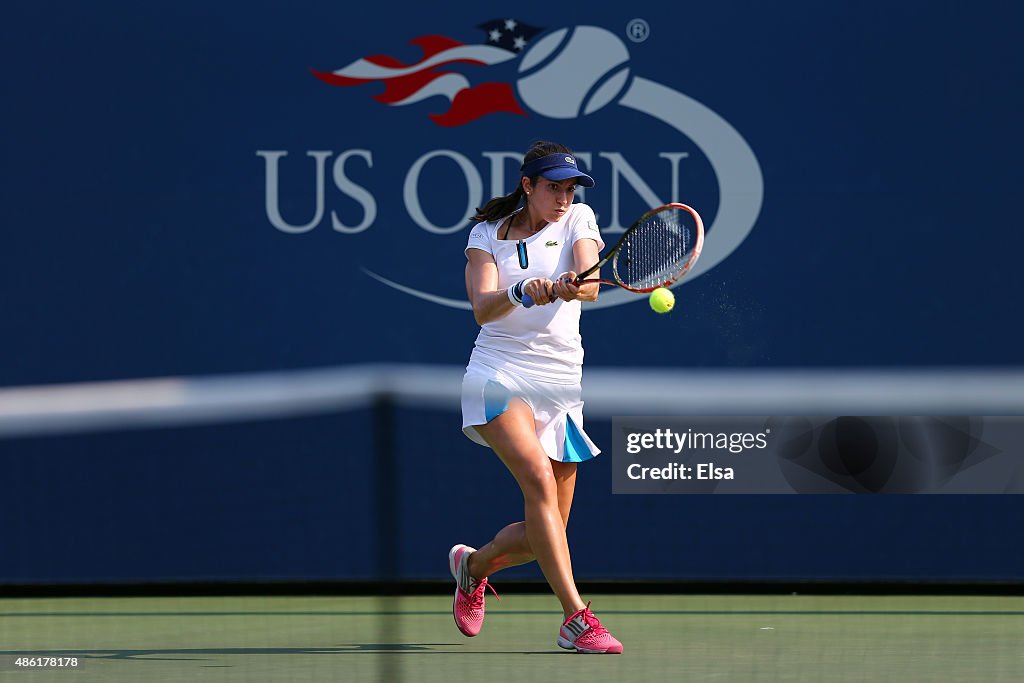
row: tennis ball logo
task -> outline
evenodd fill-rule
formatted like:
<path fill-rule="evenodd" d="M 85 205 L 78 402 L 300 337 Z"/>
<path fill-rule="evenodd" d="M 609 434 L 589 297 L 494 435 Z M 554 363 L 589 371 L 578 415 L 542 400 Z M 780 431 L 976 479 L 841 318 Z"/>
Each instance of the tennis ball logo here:
<path fill-rule="evenodd" d="M 607 30 L 592 26 L 581 26 L 573 29 L 560 29 L 535 42 L 522 58 L 519 67 L 520 77 L 516 84 L 520 100 L 534 112 L 551 118 L 570 119 L 590 114 L 615 101 L 628 84 L 630 73 L 628 65 L 629 55 L 627 48 L 617 36 Z"/>

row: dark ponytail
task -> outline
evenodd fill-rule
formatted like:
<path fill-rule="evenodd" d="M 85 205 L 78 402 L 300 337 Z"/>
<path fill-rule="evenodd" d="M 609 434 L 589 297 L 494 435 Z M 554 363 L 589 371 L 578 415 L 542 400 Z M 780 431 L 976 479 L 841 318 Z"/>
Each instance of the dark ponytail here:
<path fill-rule="evenodd" d="M 486 221 L 496 221 L 513 213 L 520 205 L 525 197 L 520 178 L 514 191 L 507 195 L 492 198 L 482 207 L 478 208 L 476 214 L 470 219 L 477 222 Z M 546 141 L 536 141 L 524 155 L 523 164 L 533 160 L 550 154 L 561 153 L 572 155 L 572 151 L 563 145 Z M 535 185 L 538 175 L 530 179 L 531 183 Z"/>
<path fill-rule="evenodd" d="M 525 196 L 521 183 L 520 183 L 513 192 L 507 195 L 493 198 L 487 202 L 484 206 L 477 209 L 477 213 L 473 216 L 471 220 L 479 222 L 484 221 L 496 221 L 513 213 L 519 206 Z"/>

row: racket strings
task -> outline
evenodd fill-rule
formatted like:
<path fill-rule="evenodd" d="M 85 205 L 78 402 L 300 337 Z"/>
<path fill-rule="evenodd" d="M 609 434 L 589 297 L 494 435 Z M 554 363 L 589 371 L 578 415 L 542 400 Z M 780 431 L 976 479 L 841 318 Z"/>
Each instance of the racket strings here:
<path fill-rule="evenodd" d="M 672 283 L 683 272 L 690 260 L 695 244 L 695 227 L 686 222 L 690 215 L 678 208 L 659 212 L 648 218 L 630 231 L 616 255 L 612 265 L 615 279 L 630 289 L 642 290 L 651 289 Z"/>

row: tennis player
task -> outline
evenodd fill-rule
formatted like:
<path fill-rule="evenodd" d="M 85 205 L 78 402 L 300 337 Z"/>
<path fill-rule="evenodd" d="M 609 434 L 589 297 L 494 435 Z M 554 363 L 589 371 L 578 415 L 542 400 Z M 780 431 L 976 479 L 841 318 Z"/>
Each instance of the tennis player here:
<path fill-rule="evenodd" d="M 583 430 L 581 383 L 583 352 L 579 330 L 581 302 L 597 300 L 598 283 L 572 284 L 577 273 L 596 263 L 604 245 L 591 207 L 573 202 L 576 186 L 594 187 L 594 179 L 579 170 L 573 153 L 563 145 L 537 141 L 524 156 L 519 184 L 511 194 L 490 200 L 478 212 L 468 240 L 466 285 L 476 320 L 481 326 L 464 378 L 462 392 L 463 431 L 472 441 L 491 447 L 516 479 L 524 498 L 525 520 L 509 524 L 479 550 L 459 543 L 449 551 L 449 566 L 457 585 L 452 609 L 457 627 L 468 637 L 480 633 L 485 613 L 484 595 L 490 576 L 502 569 L 536 560 L 563 609 L 563 619 L 556 644 L 583 653 L 621 653 L 623 648 L 581 599 L 574 581 L 566 531 L 575 486 L 577 466 L 601 452 Z M 530 309 L 522 306 L 526 294 L 537 304 Z"/>

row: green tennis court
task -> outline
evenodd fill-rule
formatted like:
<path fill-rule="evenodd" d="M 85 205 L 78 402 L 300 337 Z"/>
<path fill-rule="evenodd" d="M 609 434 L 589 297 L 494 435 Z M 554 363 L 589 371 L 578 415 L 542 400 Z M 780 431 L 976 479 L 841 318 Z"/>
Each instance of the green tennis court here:
<path fill-rule="evenodd" d="M 595 611 L 626 646 L 622 656 L 583 656 L 563 652 L 553 644 L 560 616 L 551 596 L 509 594 L 488 601 L 488 619 L 479 638 L 462 638 L 451 622 L 449 597 L 213 597 L 0 599 L 0 679 L 24 681 L 417 681 L 481 680 L 532 683 L 554 680 L 637 681 L 1024 681 L 1024 597 L 972 597 L 593 595 Z M 20 658 L 78 658 L 76 668 L 17 667 Z"/>

